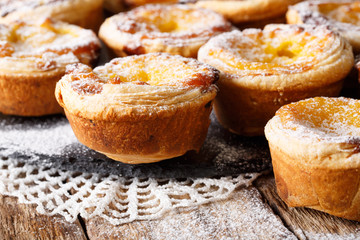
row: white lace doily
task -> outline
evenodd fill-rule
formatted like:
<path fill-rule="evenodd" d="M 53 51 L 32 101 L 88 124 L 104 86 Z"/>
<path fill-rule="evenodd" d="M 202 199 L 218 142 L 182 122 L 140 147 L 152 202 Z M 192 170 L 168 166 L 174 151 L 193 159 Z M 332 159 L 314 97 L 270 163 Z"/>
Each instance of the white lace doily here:
<path fill-rule="evenodd" d="M 136 220 L 147 220 L 161 217 L 166 212 L 177 207 L 189 207 L 226 198 L 238 187 L 250 185 L 261 173 L 251 173 L 241 174 L 237 177 L 203 178 L 196 179 L 188 178 L 184 179 L 126 178 L 113 175 L 103 175 L 92 173 L 83 173 L 31 165 L 2 155 L 0 150 L 0 193 L 17 197 L 20 203 L 37 205 L 36 209 L 39 213 L 49 215 L 60 214 L 68 221 L 72 222 L 76 220 L 79 214 L 83 219 L 89 219 L 95 216 L 101 217 L 116 225 L 130 222 Z"/>

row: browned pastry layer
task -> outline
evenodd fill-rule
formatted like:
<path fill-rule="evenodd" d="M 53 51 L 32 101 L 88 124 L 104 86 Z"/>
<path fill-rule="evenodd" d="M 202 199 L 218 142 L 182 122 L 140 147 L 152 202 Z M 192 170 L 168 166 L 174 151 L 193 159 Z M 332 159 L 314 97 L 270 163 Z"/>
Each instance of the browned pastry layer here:
<path fill-rule="evenodd" d="M 212 107 L 212 101 L 216 94 L 217 90 L 214 83 L 218 77 L 218 72 L 210 66 L 200 63 L 195 60 L 171 55 L 157 53 L 115 59 L 104 66 L 98 67 L 93 70 L 83 65 L 76 65 L 69 67 L 68 72 L 57 84 L 56 93 L 57 100 L 64 109 L 76 136 L 83 144 L 116 160 L 133 164 L 154 162 L 179 156 L 191 150 L 199 150 L 206 136 L 208 127 L 210 123 L 209 117 Z"/>

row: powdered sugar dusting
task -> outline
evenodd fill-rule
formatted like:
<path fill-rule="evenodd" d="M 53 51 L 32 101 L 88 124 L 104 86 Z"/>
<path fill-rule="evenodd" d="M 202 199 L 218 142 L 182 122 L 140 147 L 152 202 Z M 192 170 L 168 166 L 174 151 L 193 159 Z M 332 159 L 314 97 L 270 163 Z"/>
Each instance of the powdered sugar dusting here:
<path fill-rule="evenodd" d="M 187 208 L 184 212 L 180 210 L 175 213 L 171 213 L 163 217 L 161 221 L 155 221 L 150 223 L 151 229 L 150 235 L 152 239 L 177 239 L 181 240 L 190 239 L 260 239 L 297 239 L 281 222 L 263 202 L 261 202 L 259 193 L 254 188 L 243 188 L 233 194 L 232 198 L 225 202 L 224 201 L 219 204 L 214 203 L 205 207 L 197 207 Z M 122 236 L 132 236 L 125 232 Z M 106 233 L 101 237 L 109 237 Z"/>
<path fill-rule="evenodd" d="M 284 117 L 282 123 L 284 124 L 284 128 L 290 133 L 299 137 L 316 137 L 322 140 L 333 142 L 360 143 L 360 126 L 357 119 L 360 119 L 360 111 L 359 113 L 360 102 L 356 100 L 344 98 L 327 98 L 323 97 L 319 98 L 304 100 L 283 108 L 284 109 L 290 108 L 289 115 Z M 301 106 L 301 111 L 291 110 L 292 105 L 296 106 L 297 103 Z"/>
<path fill-rule="evenodd" d="M 299 236 L 303 239 L 309 239 L 326 240 L 330 240 L 328 239 L 335 240 L 354 240 L 359 238 L 357 237 L 359 237 L 357 233 L 349 233 L 345 235 L 346 234 L 325 233 L 317 232 L 305 231 L 302 229 L 295 229 L 294 232 L 295 232 L 297 236 Z"/>
<path fill-rule="evenodd" d="M 29 118 L 0 117 L 0 149 L 7 156 L 18 156 L 32 164 L 51 167 L 66 170 L 86 172 L 91 173 L 112 174 L 129 177 L 198 177 L 210 177 L 220 175 L 229 175 L 252 172 L 260 172 L 270 168 L 270 158 L 267 143 L 264 138 L 243 138 L 229 133 L 220 127 L 215 120 L 215 116 L 211 117 L 213 121 L 210 126 L 208 136 L 199 154 L 189 153 L 184 156 L 159 163 L 140 165 L 130 165 L 111 160 L 105 156 L 90 149 L 80 144 L 75 137 L 69 124 L 65 118 L 57 116 L 41 119 Z"/>
<path fill-rule="evenodd" d="M 16 152 L 31 156 L 35 154 L 56 155 L 60 155 L 65 147 L 77 141 L 69 124 L 65 121 L 60 121 L 53 124 L 52 123 L 50 128 L 47 124 L 35 124 L 28 128 L 23 128 L 21 124 L 12 126 L 7 123 L 6 120 L 0 121 L 0 127 L 3 133 L 1 134 L 0 143 L 1 148 L 5 149 L 8 154 Z"/>
<path fill-rule="evenodd" d="M 248 186 L 260 174 L 241 174 L 236 177 L 224 177 L 217 179 L 198 178 L 194 179 L 189 178 L 180 180 L 174 179 L 134 178 L 126 178 L 110 174 L 101 175 L 93 173 L 81 173 L 69 171 L 62 171 L 57 169 L 30 165 L 13 158 L 5 157 L 0 150 L 0 190 L 2 194 L 18 197 L 20 203 L 36 204 L 38 213 L 51 215 L 60 214 L 68 221 L 72 222 L 76 220 L 79 214 L 85 219 L 90 219 L 97 216 L 104 218 L 110 223 L 115 225 L 127 223 L 136 220 L 149 220 L 159 218 L 166 212 L 174 208 L 195 206 L 226 198 L 238 187 Z"/>

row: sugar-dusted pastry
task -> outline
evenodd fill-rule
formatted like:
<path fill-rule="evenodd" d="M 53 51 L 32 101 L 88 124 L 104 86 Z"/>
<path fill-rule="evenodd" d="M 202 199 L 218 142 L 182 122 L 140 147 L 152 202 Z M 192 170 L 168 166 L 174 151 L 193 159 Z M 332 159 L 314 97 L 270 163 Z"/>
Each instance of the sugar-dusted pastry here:
<path fill-rule="evenodd" d="M 360 217 L 360 129 L 359 111 L 360 107 L 360 100 L 344 98 L 334 98 L 316 97 L 297 102 L 284 106 L 278 110 L 275 116 L 267 124 L 265 130 L 266 137 L 269 142 L 278 194 L 288 205 L 293 207 L 304 206 L 326 212 L 336 216 L 359 221 Z"/>
<path fill-rule="evenodd" d="M 236 0 L 184 0 L 181 2 L 188 2 L 196 6 L 213 10 L 225 16 L 225 18 L 232 22 L 237 24 L 244 23 L 253 22 L 262 20 L 271 19 L 285 15 L 289 5 L 295 4 L 301 0 L 252 0 L 250 1 Z"/>
<path fill-rule="evenodd" d="M 85 28 L 90 28 L 94 30 L 97 30 L 103 20 L 103 0 L 2 0 L 0 3 L 0 22 L 10 22 L 16 20 L 22 20 L 34 18 L 36 19 L 40 17 L 47 17 L 78 25 Z"/>
<path fill-rule="evenodd" d="M 360 52 L 360 1 L 348 0 L 312 0 L 302 2 L 290 7 L 286 15 L 288 23 L 295 24 L 304 23 L 318 25 L 326 25 L 331 29 L 338 32 L 350 42 L 355 52 Z"/>
<path fill-rule="evenodd" d="M 161 53 L 151 53 L 142 55 L 114 59 L 105 65 L 92 69 L 82 64 L 71 65 L 67 70 L 67 74 L 57 83 L 56 92 L 56 97 L 59 103 L 63 108 L 75 134 L 79 141 L 90 148 L 102 153 L 113 159 L 123 162 L 133 164 L 154 162 L 179 156 L 190 150 L 199 150 L 205 139 L 210 122 L 209 117 L 212 107 L 212 102 L 218 90 L 214 84 L 218 77 L 218 71 L 212 67 L 192 59 Z"/>
<path fill-rule="evenodd" d="M 337 34 L 322 26 L 298 25 L 267 25 L 264 30 L 254 29 L 247 29 L 241 32 L 237 30 L 214 37 L 199 50 L 198 59 L 215 67 L 221 72 L 218 84 L 220 90 L 215 102 L 215 111 L 218 119 L 223 126 L 233 132 L 243 135 L 263 135 L 263 129 L 266 123 L 275 113 L 278 108 L 287 103 L 315 96 L 337 96 L 341 89 L 344 79 L 352 67 L 354 62 L 351 47 L 348 42 Z"/>
<path fill-rule="evenodd" d="M 102 25 L 99 32 L 100 38 L 119 56 L 124 56 L 138 54 L 143 54 L 153 52 L 164 52 L 181 55 L 187 57 L 196 57 L 198 49 L 214 35 L 230 30 L 232 26 L 221 15 L 209 10 L 203 9 L 199 9 L 182 5 L 145 5 L 124 13 L 120 13 L 107 19 Z"/>
<path fill-rule="evenodd" d="M 25 116 L 38 116 L 63 112 L 62 109 L 58 104 L 54 96 L 55 84 L 65 73 L 65 67 L 67 64 L 80 62 L 86 64 L 91 64 L 97 57 L 100 46 L 100 42 L 92 31 L 83 29 L 75 25 L 59 22 L 53 22 L 49 19 L 45 19 L 32 22 L 17 21 L 7 24 L 0 24 L 0 112 L 6 114 Z"/>

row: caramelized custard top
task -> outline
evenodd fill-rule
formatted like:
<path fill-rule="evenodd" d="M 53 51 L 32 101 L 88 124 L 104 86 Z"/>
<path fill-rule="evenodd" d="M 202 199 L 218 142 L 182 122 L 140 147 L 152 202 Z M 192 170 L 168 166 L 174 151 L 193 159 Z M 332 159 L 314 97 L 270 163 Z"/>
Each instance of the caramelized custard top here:
<path fill-rule="evenodd" d="M 282 125 L 287 129 L 297 132 L 299 134 L 308 135 L 311 133 L 319 137 L 329 138 L 334 137 L 360 137 L 360 100 L 357 100 L 345 98 L 336 98 L 316 97 L 293 103 L 284 106 L 277 111 L 276 116 L 280 117 Z"/>
<path fill-rule="evenodd" d="M 241 32 L 236 30 L 232 32 L 223 34 L 209 41 L 207 45 L 208 57 L 216 59 L 226 67 L 231 69 L 239 75 L 255 74 L 268 75 L 287 73 L 289 74 L 303 72 L 313 68 L 327 52 L 332 50 L 332 44 L 334 44 L 334 37 L 337 35 L 324 27 L 320 27 L 289 25 L 268 25 L 263 31 L 256 29 L 247 29 Z"/>
<path fill-rule="evenodd" d="M 103 66 L 98 67 L 93 70 L 85 65 L 81 64 L 71 65 L 67 67 L 67 72 L 72 81 L 72 86 L 74 90 L 81 94 L 95 94 L 101 92 L 102 88 L 104 84 L 133 84 L 138 85 L 167 86 L 181 88 L 201 88 L 205 90 L 217 81 L 218 77 L 218 71 L 210 66 L 199 62 L 196 60 L 167 54 L 155 53 L 115 59 Z"/>

